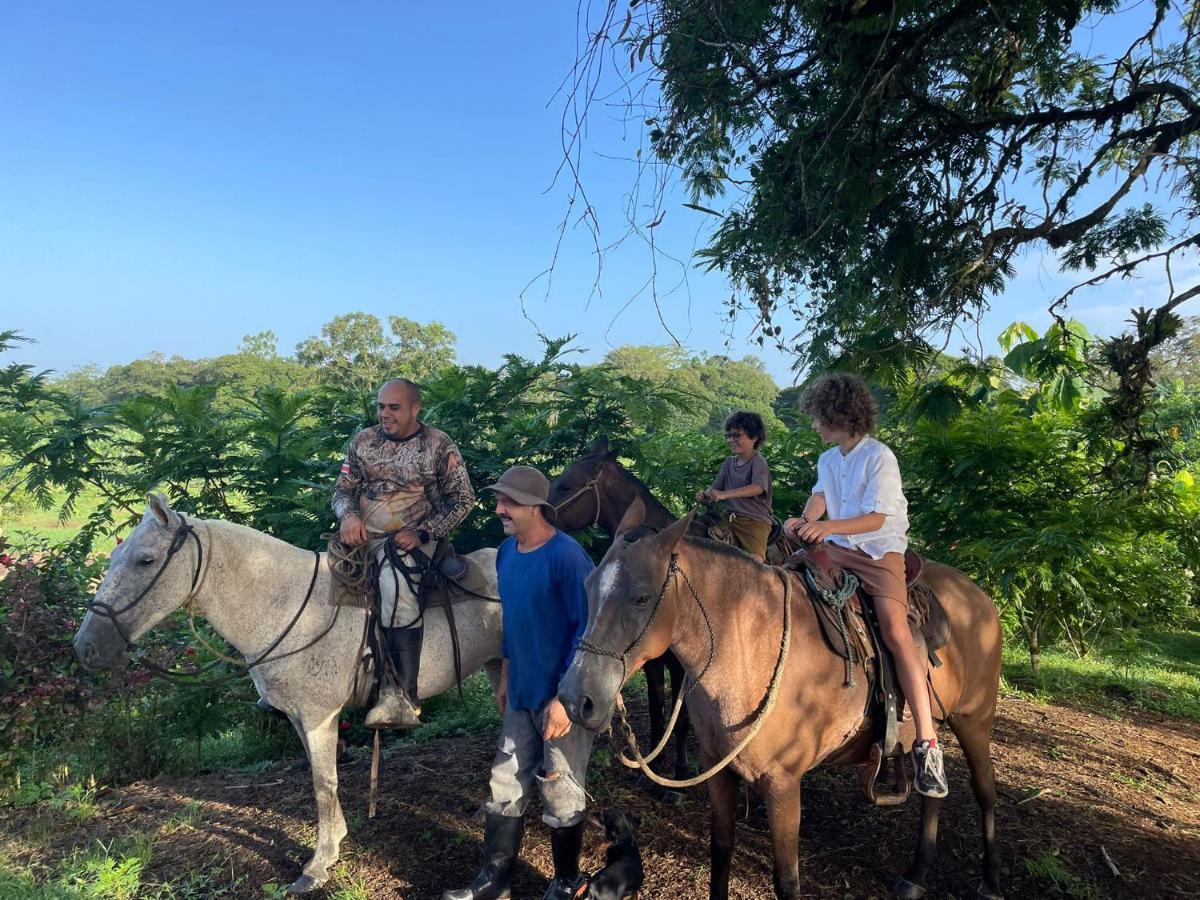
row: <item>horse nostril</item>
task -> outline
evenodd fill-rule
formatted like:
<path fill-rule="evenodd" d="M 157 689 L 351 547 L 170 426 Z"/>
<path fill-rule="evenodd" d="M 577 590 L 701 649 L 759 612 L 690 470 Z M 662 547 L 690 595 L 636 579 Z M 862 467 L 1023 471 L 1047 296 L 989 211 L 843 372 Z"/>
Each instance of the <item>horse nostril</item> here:
<path fill-rule="evenodd" d="M 585 694 L 580 704 L 581 716 L 584 721 L 590 721 L 595 710 L 595 705 L 592 699 Z"/>

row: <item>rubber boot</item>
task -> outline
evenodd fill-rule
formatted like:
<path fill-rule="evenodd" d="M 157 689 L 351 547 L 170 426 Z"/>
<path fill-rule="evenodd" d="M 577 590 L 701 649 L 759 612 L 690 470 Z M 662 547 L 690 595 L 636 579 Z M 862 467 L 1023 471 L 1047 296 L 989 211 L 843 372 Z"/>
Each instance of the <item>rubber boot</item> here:
<path fill-rule="evenodd" d="M 542 900 L 573 900 L 580 895 L 588 880 L 578 869 L 583 837 L 584 824 L 582 820 L 571 826 L 551 829 L 551 845 L 555 876 L 544 895 Z"/>
<path fill-rule="evenodd" d="M 511 897 L 511 882 L 523 833 L 524 817 L 508 817 L 488 812 L 486 818 L 484 843 L 481 855 L 481 867 L 472 884 L 466 888 L 445 891 L 442 895 L 442 900 L 506 900 Z"/>
<path fill-rule="evenodd" d="M 420 710 L 411 699 L 416 697 L 423 626 L 384 629 L 387 645 L 399 685 L 385 679 L 380 688 L 376 702 L 365 718 L 364 725 L 370 728 L 411 728 L 420 725 Z"/>

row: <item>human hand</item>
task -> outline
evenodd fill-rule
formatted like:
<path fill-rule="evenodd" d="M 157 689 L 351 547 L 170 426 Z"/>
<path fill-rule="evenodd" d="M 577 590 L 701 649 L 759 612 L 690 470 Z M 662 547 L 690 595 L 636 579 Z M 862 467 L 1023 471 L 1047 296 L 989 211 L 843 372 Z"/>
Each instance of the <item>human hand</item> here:
<path fill-rule="evenodd" d="M 567 735 L 571 727 L 571 722 L 562 704 L 558 699 L 554 697 L 545 708 L 544 717 L 543 740 L 548 741 L 555 740 Z"/>
<path fill-rule="evenodd" d="M 696 493 L 696 501 L 700 503 L 710 502 L 710 491 L 706 490 L 701 490 Z"/>
<path fill-rule="evenodd" d="M 340 540 L 348 546 L 356 546 L 367 542 L 367 536 L 365 525 L 362 520 L 357 514 L 349 513 L 342 520 L 339 527 Z"/>
<path fill-rule="evenodd" d="M 410 552 L 423 544 L 416 530 L 412 529 L 403 529 L 396 534 L 394 538 L 394 542 L 399 549 Z"/>
<path fill-rule="evenodd" d="M 799 540 L 809 543 L 821 543 L 831 536 L 838 533 L 836 523 L 826 520 L 814 522 L 804 522 L 795 529 L 795 535 Z"/>

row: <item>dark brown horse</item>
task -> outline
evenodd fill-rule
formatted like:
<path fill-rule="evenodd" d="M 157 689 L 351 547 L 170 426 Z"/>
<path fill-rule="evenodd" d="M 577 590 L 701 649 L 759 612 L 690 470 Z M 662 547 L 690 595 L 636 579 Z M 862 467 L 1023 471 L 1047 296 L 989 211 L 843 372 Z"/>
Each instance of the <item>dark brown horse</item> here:
<path fill-rule="evenodd" d="M 865 762 L 872 736 L 866 710 L 866 678 L 844 687 L 843 661 L 826 647 L 812 606 L 791 574 L 761 564 L 738 550 L 686 535 L 690 516 L 658 532 L 642 527 L 644 512 L 636 502 L 617 527 L 613 544 L 588 581 L 590 616 L 584 640 L 560 686 L 560 697 L 573 721 L 600 731 L 610 721 L 621 686 L 646 661 L 672 649 L 696 683 L 686 701 L 706 769 L 732 755 L 731 763 L 707 780 L 712 807 L 710 899 L 726 900 L 733 846 L 738 777 L 753 785 L 766 805 L 774 848 L 774 883 L 777 898 L 798 897 L 798 843 L 802 774 L 819 764 L 856 766 Z M 980 896 L 999 897 L 1000 864 L 994 822 L 996 796 L 990 746 L 1000 668 L 1001 630 L 992 600 L 958 570 L 929 562 L 923 578 L 943 601 L 952 637 L 941 653 L 944 665 L 932 671 L 932 683 L 970 767 L 972 786 L 982 814 L 984 855 Z M 900 897 L 920 897 L 935 854 L 940 799 L 922 798 L 921 830 L 915 858 L 895 890 Z M 911 723 L 904 723 L 900 739 L 908 747 L 914 737 Z M 790 626 L 790 641 L 781 641 Z"/>
<path fill-rule="evenodd" d="M 647 523 L 657 528 L 665 528 L 676 520 L 639 480 L 621 466 L 611 451 L 606 436 L 596 440 L 585 455 L 573 463 L 551 482 L 548 499 L 556 507 L 558 527 L 572 532 L 598 525 L 612 538 L 623 514 L 637 498 L 645 505 Z M 676 700 L 684 678 L 684 667 L 672 652 L 668 651 L 659 657 L 647 660 L 642 668 L 646 676 L 651 746 L 657 746 L 665 730 L 665 673 L 671 673 L 672 703 Z M 689 729 L 687 715 L 682 712 L 674 731 L 675 748 L 674 777 L 682 780 L 690 775 L 687 759 L 686 740 Z"/>

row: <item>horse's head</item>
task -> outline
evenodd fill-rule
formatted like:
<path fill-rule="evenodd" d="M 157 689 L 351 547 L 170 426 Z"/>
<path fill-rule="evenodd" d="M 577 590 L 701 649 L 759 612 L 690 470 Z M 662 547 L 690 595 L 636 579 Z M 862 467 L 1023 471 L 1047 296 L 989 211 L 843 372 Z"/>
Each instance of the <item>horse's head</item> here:
<path fill-rule="evenodd" d="M 639 498 L 627 509 L 608 552 L 588 578 L 589 622 L 579 649 L 559 686 L 559 696 L 572 720 L 585 727 L 598 731 L 609 723 L 620 686 L 648 660 L 662 655 L 671 643 L 676 615 L 671 596 L 671 562 L 675 549 L 691 523 L 691 514 L 658 533 L 643 524 L 646 509 Z"/>
<path fill-rule="evenodd" d="M 614 458 L 606 436 L 597 439 L 584 455 L 573 463 L 550 483 L 548 500 L 556 509 L 558 526 L 566 531 L 579 531 L 596 523 L 600 515 L 600 493 L 597 480 L 605 465 Z"/>
<path fill-rule="evenodd" d="M 73 641 L 77 657 L 88 669 L 111 668 L 125 661 L 129 646 L 185 602 L 195 585 L 199 572 L 199 539 L 180 515 L 171 509 L 162 493 L 150 495 L 148 509 L 141 522 L 130 535 L 112 554 L 107 572 Z"/>

